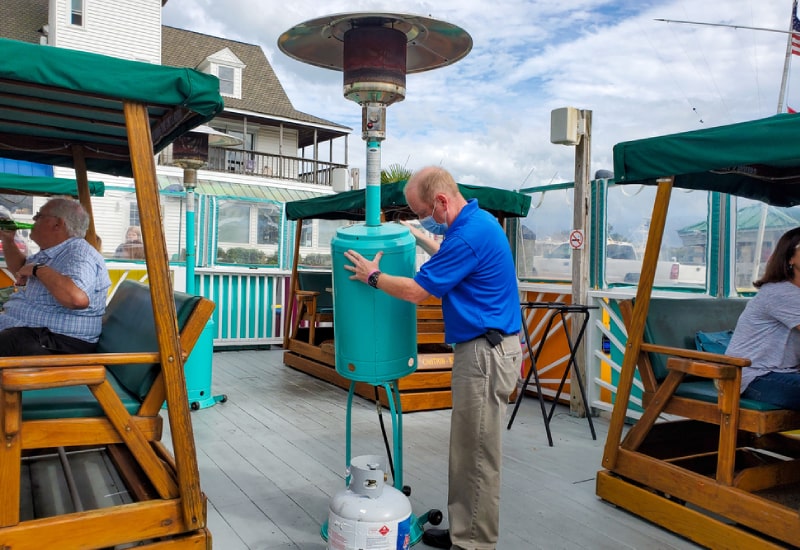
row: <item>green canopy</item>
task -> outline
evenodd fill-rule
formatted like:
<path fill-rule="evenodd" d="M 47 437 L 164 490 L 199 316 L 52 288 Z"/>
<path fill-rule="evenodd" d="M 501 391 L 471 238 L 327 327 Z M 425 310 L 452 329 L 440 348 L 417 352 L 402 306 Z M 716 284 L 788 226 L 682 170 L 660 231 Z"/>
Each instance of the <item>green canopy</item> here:
<path fill-rule="evenodd" d="M 365 189 L 359 189 L 336 194 L 290 202 L 286 204 L 287 219 L 294 220 L 306 218 L 351 220 L 356 221 L 365 220 Z M 458 184 L 462 194 L 467 199 L 476 198 L 482 208 L 491 212 L 498 217 L 523 217 L 527 215 L 531 201 L 530 195 L 495 188 Z M 381 209 L 388 221 L 400 216 L 415 217 L 407 205 L 403 191 L 406 181 L 381 185 Z"/>
<path fill-rule="evenodd" d="M 0 193 L 11 194 L 38 195 L 66 195 L 78 197 L 77 181 L 73 179 L 42 176 L 32 176 L 4 173 L 0 173 Z M 104 196 L 105 187 L 103 181 L 89 181 L 89 190 L 91 195 L 98 196 Z"/>
<path fill-rule="evenodd" d="M 793 114 L 779 114 L 768 118 L 729 125 L 620 143 L 614 147 L 614 175 L 616 184 L 642 184 L 653 185 L 659 177 L 675 176 L 674 187 L 722 192 L 758 200 L 777 206 L 792 206 L 800 203 L 800 116 Z"/>
<path fill-rule="evenodd" d="M 73 146 L 82 146 L 88 170 L 116 175 L 131 176 L 127 133 L 123 109 L 123 101 L 143 104 L 147 107 L 154 151 L 160 151 L 183 133 L 211 119 L 224 109 L 217 77 L 191 69 L 170 67 L 126 60 L 84 52 L 27 43 L 0 38 L 0 90 L 0 156 L 60 166 L 73 167 Z"/>

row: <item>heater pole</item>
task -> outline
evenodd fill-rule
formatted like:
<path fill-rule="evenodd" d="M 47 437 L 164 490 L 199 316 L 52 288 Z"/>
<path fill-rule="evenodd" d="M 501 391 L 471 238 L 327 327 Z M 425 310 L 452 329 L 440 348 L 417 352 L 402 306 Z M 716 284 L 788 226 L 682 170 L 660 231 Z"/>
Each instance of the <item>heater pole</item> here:
<path fill-rule="evenodd" d="M 380 226 L 381 200 L 380 196 L 381 174 L 381 142 L 385 137 L 385 119 L 386 105 L 379 103 L 366 102 L 362 104 L 362 137 L 366 142 L 366 225 L 372 227 Z"/>

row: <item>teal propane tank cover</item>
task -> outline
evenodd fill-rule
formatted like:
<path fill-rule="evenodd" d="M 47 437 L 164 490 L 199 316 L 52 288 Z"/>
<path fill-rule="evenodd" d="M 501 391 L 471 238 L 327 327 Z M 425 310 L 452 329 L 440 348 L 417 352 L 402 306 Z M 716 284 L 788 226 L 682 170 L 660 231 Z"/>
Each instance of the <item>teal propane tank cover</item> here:
<path fill-rule="evenodd" d="M 370 260 L 380 251 L 384 251 L 380 266 L 382 273 L 413 278 L 415 271 L 416 243 L 408 228 L 395 222 L 378 226 L 356 225 L 340 228 L 332 241 L 334 314 L 336 371 L 347 379 L 378 385 L 387 381 L 396 380 L 415 371 L 417 364 L 416 305 L 390 296 L 359 281 L 350 279 L 351 272 L 343 267 L 350 264 L 343 255 L 348 250 L 353 249 Z"/>

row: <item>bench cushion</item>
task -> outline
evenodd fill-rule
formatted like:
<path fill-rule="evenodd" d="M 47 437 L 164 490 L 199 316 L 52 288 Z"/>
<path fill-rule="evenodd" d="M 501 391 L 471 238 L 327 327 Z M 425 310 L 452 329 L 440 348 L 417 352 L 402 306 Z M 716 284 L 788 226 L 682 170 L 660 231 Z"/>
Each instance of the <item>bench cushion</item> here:
<path fill-rule="evenodd" d="M 713 332 L 733 329 L 742 311 L 747 303 L 747 299 L 737 298 L 726 299 L 704 298 L 674 299 L 660 298 L 651 298 L 643 340 L 654 344 L 686 349 L 696 349 L 695 338 L 698 331 Z M 658 354 L 649 354 L 656 380 L 662 380 L 667 376 L 666 358 Z"/>
<path fill-rule="evenodd" d="M 711 403 L 717 403 L 718 393 L 711 379 L 703 381 L 694 381 L 681 383 L 675 393 L 677 396 L 694 399 Z M 761 411 L 780 410 L 782 408 L 771 404 L 755 400 L 740 398 L 740 408 Z"/>
<path fill-rule="evenodd" d="M 100 417 L 105 415 L 97 400 L 86 385 L 27 391 L 22 392 L 22 414 L 23 420 L 38 420 L 54 418 L 77 418 Z M 132 415 L 136 414 L 141 403 L 139 399 L 122 387 L 112 375 L 108 380 L 121 399 L 127 411 Z"/>
<path fill-rule="evenodd" d="M 124 281 L 119 287 L 106 309 L 97 349 L 97 353 L 120 352 L 150 352 L 159 350 L 156 333 L 149 287 L 141 283 L 133 281 Z M 126 364 L 109 366 L 107 370 L 129 394 L 143 400 L 153 383 L 160 369 L 160 365 L 155 364 Z M 184 325 L 200 298 L 180 292 L 174 292 L 179 330 Z"/>

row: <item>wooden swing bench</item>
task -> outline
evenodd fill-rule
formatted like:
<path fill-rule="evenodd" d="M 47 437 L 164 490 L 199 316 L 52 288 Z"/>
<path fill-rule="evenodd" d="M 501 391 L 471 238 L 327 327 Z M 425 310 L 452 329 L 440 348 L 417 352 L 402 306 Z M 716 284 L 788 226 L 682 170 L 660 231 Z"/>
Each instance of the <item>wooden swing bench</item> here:
<path fill-rule="evenodd" d="M 740 299 L 676 299 L 652 298 L 649 305 L 637 366 L 643 386 L 643 413 L 618 446 L 608 441 L 604 458 L 605 471 L 598 472 L 597 495 L 709 547 L 740 548 L 783 548 L 786 542 L 800 547 L 800 518 L 797 507 L 800 490 L 800 441 L 781 433 L 800 428 L 800 413 L 764 403 L 740 398 L 741 373 L 750 360 L 694 350 L 696 331 L 732 330 L 747 301 Z M 630 300 L 620 302 L 620 313 L 630 334 L 634 307 Z M 679 416 L 683 419 L 657 423 L 663 414 Z"/>
<path fill-rule="evenodd" d="M 192 531 L 183 520 L 175 461 L 170 451 L 161 443 L 162 427 L 160 412 L 166 393 L 149 287 L 138 282 L 124 281 L 118 288 L 106 310 L 97 354 L 55 355 L 0 358 L 0 423 L 4 444 L 0 453 L 0 548 L 112 547 L 137 542 L 147 548 L 159 548 L 180 543 L 203 547 L 210 536 L 206 529 Z M 99 450 L 113 464 L 124 486 L 120 497 L 112 495 L 97 508 L 81 499 L 81 485 L 71 482 L 67 457 L 63 472 L 73 505 L 58 516 L 42 517 L 37 511 L 48 507 L 29 503 L 20 489 L 27 486 L 26 473 L 37 460 L 56 453 L 62 457 Z M 214 303 L 202 297 L 174 292 L 181 353 L 188 357 L 214 309 Z"/>

